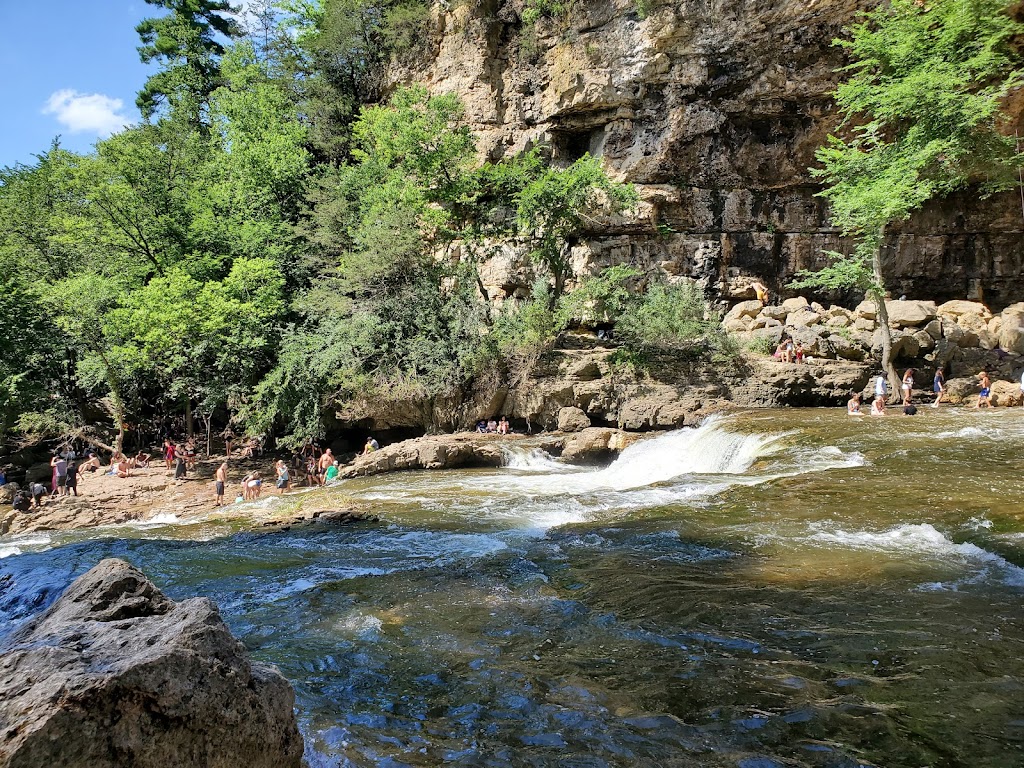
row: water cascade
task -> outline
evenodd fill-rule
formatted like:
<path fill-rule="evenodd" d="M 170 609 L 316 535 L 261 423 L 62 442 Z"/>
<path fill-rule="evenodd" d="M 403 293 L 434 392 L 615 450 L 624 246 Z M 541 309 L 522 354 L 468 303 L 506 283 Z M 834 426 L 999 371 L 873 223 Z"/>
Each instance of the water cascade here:
<path fill-rule="evenodd" d="M 734 416 L 638 441 L 604 469 L 574 467 L 539 450 L 510 450 L 506 468 L 411 473 L 347 480 L 323 492 L 374 506 L 384 524 L 249 532 L 206 519 L 167 516 L 148 524 L 0 538 L 0 632 L 16 625 L 52 601 L 64 586 L 103 556 L 124 557 L 144 569 L 172 598 L 209 595 L 256 657 L 276 664 L 296 687 L 308 762 L 316 768 L 377 765 L 784 766 L 1016 765 L 1024 732 L 1015 680 L 1024 677 L 1024 525 L 1018 511 L 1018 447 L 1024 436 L 1024 413 L 970 414 L 950 409 L 909 418 L 849 419 L 839 412 L 798 410 Z"/>

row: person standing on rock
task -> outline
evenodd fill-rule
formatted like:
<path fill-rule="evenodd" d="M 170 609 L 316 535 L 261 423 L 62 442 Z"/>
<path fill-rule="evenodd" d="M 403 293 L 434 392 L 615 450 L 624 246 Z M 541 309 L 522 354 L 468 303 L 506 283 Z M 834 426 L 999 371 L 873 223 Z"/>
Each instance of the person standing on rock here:
<path fill-rule="evenodd" d="M 936 395 L 935 400 L 932 405 L 933 408 L 938 408 L 945 390 L 944 386 L 945 382 L 944 378 L 943 367 L 938 367 L 933 380 L 933 391 Z"/>
<path fill-rule="evenodd" d="M 181 445 L 175 445 L 173 448 L 173 457 L 175 464 L 174 480 L 185 479 L 187 475 L 186 458 L 185 451 Z"/>
<path fill-rule="evenodd" d="M 58 454 L 51 459 L 51 467 L 53 467 L 52 495 L 66 495 L 67 470 L 68 466 L 67 460 L 62 457 Z"/>
<path fill-rule="evenodd" d="M 914 374 L 915 372 L 913 368 L 909 368 L 905 373 L 902 380 L 902 404 L 905 406 L 910 405 L 912 400 L 912 393 L 914 382 Z"/>
<path fill-rule="evenodd" d="M 221 506 L 223 502 L 224 491 L 227 480 L 227 462 L 225 461 L 217 468 L 215 475 L 215 491 L 216 499 L 215 506 Z"/>
<path fill-rule="evenodd" d="M 755 281 L 750 285 L 754 289 L 757 300 L 763 307 L 767 305 L 769 297 L 769 292 L 766 286 L 765 286 L 759 281 Z"/>
<path fill-rule="evenodd" d="M 78 495 L 77 491 L 78 469 L 74 459 L 70 459 L 67 464 L 66 485 L 65 495 L 69 495 L 73 494 L 76 498 Z"/>

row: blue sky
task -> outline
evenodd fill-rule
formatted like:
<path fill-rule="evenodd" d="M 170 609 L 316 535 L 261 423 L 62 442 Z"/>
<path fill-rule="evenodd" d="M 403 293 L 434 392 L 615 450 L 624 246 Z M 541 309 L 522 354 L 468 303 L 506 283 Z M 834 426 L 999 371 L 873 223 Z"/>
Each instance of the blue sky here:
<path fill-rule="evenodd" d="M 140 43 L 133 27 L 144 17 L 160 14 L 160 9 L 137 0 L 0 0 L 0 125 L 0 167 L 33 162 L 32 154 L 44 151 L 56 135 L 61 135 L 62 146 L 77 151 L 87 151 L 97 140 L 124 125 L 140 120 L 133 99 L 151 70 L 140 62 L 136 48 Z"/>

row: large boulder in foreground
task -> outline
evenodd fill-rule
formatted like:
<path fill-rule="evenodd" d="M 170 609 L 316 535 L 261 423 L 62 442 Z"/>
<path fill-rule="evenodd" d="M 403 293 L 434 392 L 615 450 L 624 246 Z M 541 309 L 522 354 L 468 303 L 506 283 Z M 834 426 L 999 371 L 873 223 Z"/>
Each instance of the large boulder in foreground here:
<path fill-rule="evenodd" d="M 288 682 L 275 669 L 248 661 L 244 646 L 233 637 L 210 599 L 196 598 L 176 603 L 164 596 L 140 571 L 122 560 L 106 559 L 81 577 L 47 610 L 0 642 L 0 765 L 4 768 L 39 768 L 46 765 L 67 768 L 238 768 L 298 768 L 304 749 L 293 710 L 294 694 Z"/>

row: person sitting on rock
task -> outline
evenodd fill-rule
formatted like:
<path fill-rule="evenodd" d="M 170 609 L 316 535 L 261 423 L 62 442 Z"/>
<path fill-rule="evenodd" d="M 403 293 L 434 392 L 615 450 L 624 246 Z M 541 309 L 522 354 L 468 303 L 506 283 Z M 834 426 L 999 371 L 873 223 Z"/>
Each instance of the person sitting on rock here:
<path fill-rule="evenodd" d="M 371 436 L 367 438 L 362 455 L 366 455 L 375 451 L 379 450 L 380 447 L 378 442 Z"/>
<path fill-rule="evenodd" d="M 870 413 L 871 416 L 886 416 L 885 405 L 885 398 L 879 394 L 873 402 Z"/>
<path fill-rule="evenodd" d="M 992 407 L 991 398 L 991 382 L 987 372 L 983 371 L 978 374 L 980 380 L 981 388 L 975 408 L 977 409 L 983 406 Z"/>
<path fill-rule="evenodd" d="M 127 458 L 122 455 L 116 466 L 116 475 L 120 478 L 131 478 L 131 466 Z"/>
<path fill-rule="evenodd" d="M 861 395 L 858 393 L 853 393 L 847 404 L 847 409 L 848 415 L 863 415 L 861 408 Z"/>
<path fill-rule="evenodd" d="M 507 435 L 510 433 L 510 425 L 506 417 L 507 416 L 502 415 L 498 423 L 497 430 L 498 434 Z"/>
<path fill-rule="evenodd" d="M 79 474 L 87 472 L 93 473 L 100 469 L 101 465 L 100 461 L 96 454 L 90 451 L 88 460 L 79 466 Z"/>
<path fill-rule="evenodd" d="M 31 507 L 32 503 L 30 499 L 29 494 L 19 489 L 14 495 L 12 501 L 12 508 L 17 511 L 22 512 L 27 512 Z"/>
<path fill-rule="evenodd" d="M 148 468 L 151 460 L 151 454 L 145 453 L 140 449 L 133 460 L 135 467 L 143 467 Z"/>
<path fill-rule="evenodd" d="M 497 422 L 492 419 L 487 422 L 486 429 L 486 433 L 497 433 Z"/>
<path fill-rule="evenodd" d="M 786 353 L 786 347 L 785 340 L 782 340 L 778 345 L 773 355 L 774 359 L 781 362 L 785 361 Z"/>
<path fill-rule="evenodd" d="M 477 422 L 476 428 L 476 432 L 481 433 L 486 433 L 487 429 L 487 424 L 486 420 L 481 420 Z"/>

